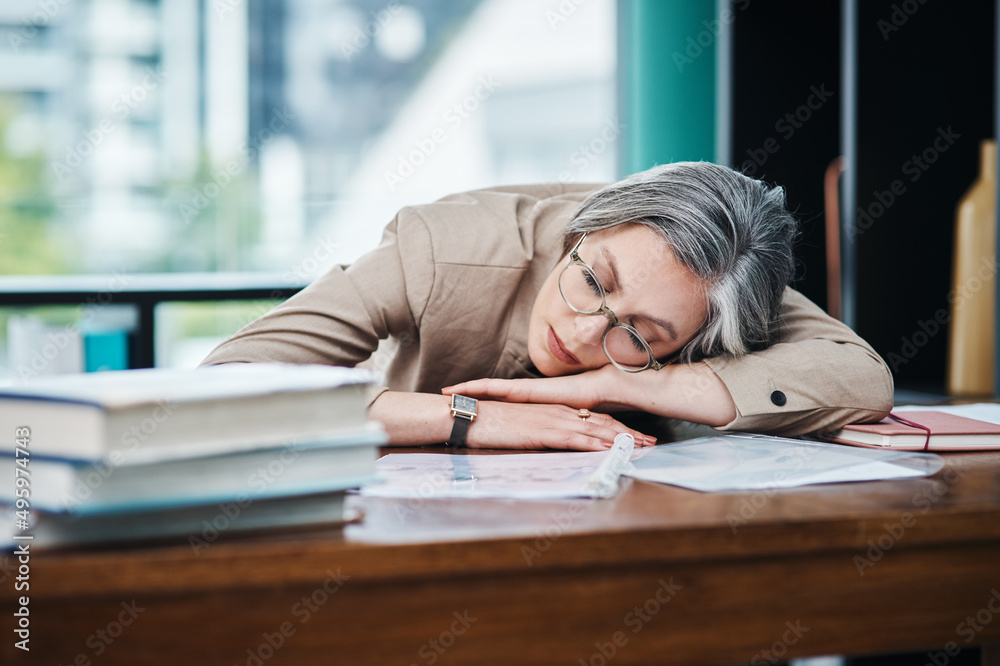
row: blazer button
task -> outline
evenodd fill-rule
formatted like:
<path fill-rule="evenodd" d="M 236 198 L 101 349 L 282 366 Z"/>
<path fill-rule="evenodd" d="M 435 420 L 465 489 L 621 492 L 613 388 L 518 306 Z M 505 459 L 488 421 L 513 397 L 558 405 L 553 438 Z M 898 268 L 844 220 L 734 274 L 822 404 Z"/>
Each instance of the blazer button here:
<path fill-rule="evenodd" d="M 771 402 L 777 406 L 784 406 L 787 401 L 786 395 L 782 392 L 778 390 L 774 390 L 770 396 Z"/>

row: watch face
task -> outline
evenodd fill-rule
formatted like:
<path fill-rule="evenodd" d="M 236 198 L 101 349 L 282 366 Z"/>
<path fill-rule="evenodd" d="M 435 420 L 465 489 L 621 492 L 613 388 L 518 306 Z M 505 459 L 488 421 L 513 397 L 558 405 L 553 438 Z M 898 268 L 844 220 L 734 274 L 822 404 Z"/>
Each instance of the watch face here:
<path fill-rule="evenodd" d="M 458 395 L 452 395 L 452 408 L 456 411 L 472 415 L 475 415 L 477 411 L 477 400 L 469 397 Z"/>

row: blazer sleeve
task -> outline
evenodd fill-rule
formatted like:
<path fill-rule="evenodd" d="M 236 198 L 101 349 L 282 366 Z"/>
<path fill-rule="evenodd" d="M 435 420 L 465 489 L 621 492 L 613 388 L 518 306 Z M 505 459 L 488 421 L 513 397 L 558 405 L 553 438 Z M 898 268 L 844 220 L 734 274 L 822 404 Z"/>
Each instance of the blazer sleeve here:
<path fill-rule="evenodd" d="M 790 288 L 785 292 L 777 328 L 776 342 L 766 349 L 739 357 L 727 355 L 706 359 L 706 363 L 726 385 L 736 405 L 737 418 L 719 429 L 750 431 L 789 436 L 835 430 L 849 423 L 876 421 L 883 418 L 893 407 L 893 379 L 887 365 L 871 347 L 847 326 L 829 316 L 801 294 Z"/>
<path fill-rule="evenodd" d="M 354 366 L 368 358 L 377 348 L 380 340 L 390 336 L 416 336 L 415 318 L 410 306 L 412 297 L 427 299 L 419 293 L 430 281 L 418 271 L 411 276 L 404 268 L 398 241 L 399 216 L 386 227 L 381 244 L 349 266 L 334 267 L 303 290 L 258 319 L 247 325 L 212 351 L 201 364 L 206 365 L 239 362 L 268 362 L 309 363 Z M 428 261 L 422 271 L 432 273 L 433 269 Z"/>

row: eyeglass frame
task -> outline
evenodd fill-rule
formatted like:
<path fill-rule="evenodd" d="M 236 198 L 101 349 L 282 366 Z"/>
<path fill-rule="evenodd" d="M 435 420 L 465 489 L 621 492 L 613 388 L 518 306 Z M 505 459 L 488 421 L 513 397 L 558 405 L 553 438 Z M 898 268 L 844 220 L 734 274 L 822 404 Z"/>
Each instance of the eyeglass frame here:
<path fill-rule="evenodd" d="M 569 253 L 570 263 L 562 269 L 557 282 L 560 294 L 567 306 L 576 313 L 586 316 L 602 314 L 609 319 L 609 324 L 602 337 L 602 347 L 608 360 L 617 368 L 627 373 L 637 373 L 651 368 L 658 371 L 676 361 L 677 356 L 665 363 L 661 363 L 656 359 L 651 347 L 641 334 L 632 326 L 619 320 L 616 314 L 606 304 L 606 292 L 594 269 L 579 256 L 578 249 L 590 233 L 585 231 Z M 590 273 L 600 292 L 601 304 L 599 309 L 591 312 L 579 310 L 572 305 L 564 294 L 562 284 L 562 277 L 569 268 L 575 265 L 580 266 Z M 611 330 L 617 327 L 622 328 L 639 340 L 646 351 L 648 356 L 648 363 L 640 369 L 629 369 L 616 362 L 608 351 L 606 341 Z"/>

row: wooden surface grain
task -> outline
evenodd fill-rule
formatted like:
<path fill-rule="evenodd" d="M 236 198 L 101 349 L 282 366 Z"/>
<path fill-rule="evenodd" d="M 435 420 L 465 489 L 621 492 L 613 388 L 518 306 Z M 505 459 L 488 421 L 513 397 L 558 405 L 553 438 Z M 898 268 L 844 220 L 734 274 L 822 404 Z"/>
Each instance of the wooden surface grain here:
<path fill-rule="evenodd" d="M 761 663 L 797 655 L 943 649 L 951 640 L 958 646 L 1000 642 L 1000 589 L 1000 453 L 948 454 L 946 468 L 931 478 L 819 486 L 757 493 L 704 494 L 664 485 L 629 480 L 618 498 L 598 501 L 410 500 L 352 498 L 366 519 L 345 529 L 221 539 L 196 554 L 183 540 L 167 545 L 33 554 L 31 561 L 31 655 L 26 659 L 7 637 L 0 651 L 4 663 L 176 663 L 187 656 L 205 664 L 386 664 L 639 663 Z M 9 579 L 0 588 L 0 612 L 10 621 L 17 595 Z M 125 626 L 125 608 L 134 602 L 141 611 Z"/>

